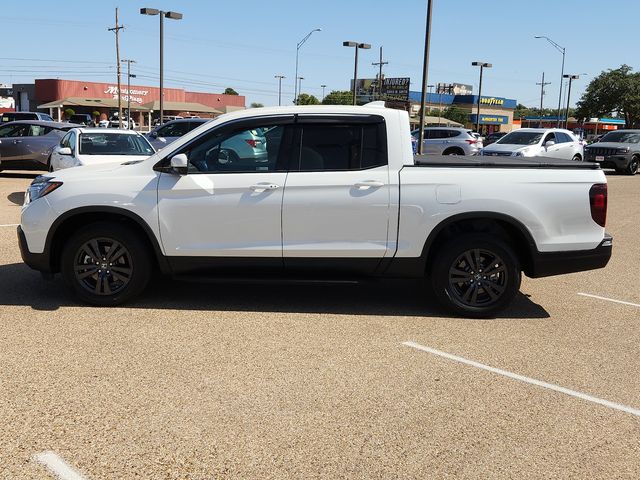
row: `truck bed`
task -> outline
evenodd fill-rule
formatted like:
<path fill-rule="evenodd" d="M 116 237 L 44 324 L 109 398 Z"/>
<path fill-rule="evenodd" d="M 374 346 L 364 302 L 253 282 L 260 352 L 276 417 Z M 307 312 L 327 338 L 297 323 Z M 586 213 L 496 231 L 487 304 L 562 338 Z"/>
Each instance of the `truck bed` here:
<path fill-rule="evenodd" d="M 484 156 L 465 156 L 443 155 L 414 155 L 414 166 L 423 167 L 449 167 L 480 168 L 534 168 L 557 169 L 591 169 L 596 170 L 600 169 L 600 165 L 597 163 L 578 161 L 571 161 L 560 159 L 541 157 L 518 157 Z"/>

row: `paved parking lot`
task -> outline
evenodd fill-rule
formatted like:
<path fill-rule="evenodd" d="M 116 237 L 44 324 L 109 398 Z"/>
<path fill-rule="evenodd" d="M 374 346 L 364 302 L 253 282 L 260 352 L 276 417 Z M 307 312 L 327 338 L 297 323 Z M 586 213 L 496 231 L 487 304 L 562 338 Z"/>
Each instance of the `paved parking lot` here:
<path fill-rule="evenodd" d="M 521 295 L 503 317 L 492 320 L 467 320 L 447 317 L 413 285 L 302 287 L 191 284 L 157 280 L 142 300 L 126 308 L 103 309 L 77 305 L 64 291 L 60 278 L 48 283 L 21 263 L 15 232 L 24 190 L 34 175 L 0 172 L 0 478 L 50 479 L 63 460 L 84 479 L 143 478 L 640 478 L 640 250 L 638 218 L 640 207 L 640 178 L 609 175 L 609 232 L 614 235 L 614 255 L 607 269 L 523 282 Z M 43 452 L 55 452 L 54 460 L 36 456 Z"/>

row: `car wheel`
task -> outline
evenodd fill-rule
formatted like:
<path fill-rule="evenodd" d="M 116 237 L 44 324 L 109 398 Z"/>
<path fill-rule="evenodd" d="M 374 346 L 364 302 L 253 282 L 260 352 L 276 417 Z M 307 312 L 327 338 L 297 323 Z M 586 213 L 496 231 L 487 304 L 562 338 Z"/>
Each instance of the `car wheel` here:
<path fill-rule="evenodd" d="M 142 293 L 150 278 L 152 267 L 151 259 L 147 247 L 137 234 L 119 223 L 100 222 L 87 225 L 78 231 L 67 241 L 61 257 L 61 273 L 68 288 L 83 302 L 99 306 L 112 306 L 121 304 Z"/>
<path fill-rule="evenodd" d="M 444 150 L 443 155 L 453 155 L 455 156 L 462 155 L 463 157 L 464 153 L 465 152 L 459 149 L 455 148 L 453 149 Z"/>
<path fill-rule="evenodd" d="M 431 282 L 435 296 L 443 305 L 455 313 L 466 317 L 483 318 L 490 317 L 506 307 L 518 292 L 521 281 L 521 273 L 517 257 L 508 245 L 495 237 L 485 234 L 469 234 L 446 244 L 437 252 L 431 271 Z"/>
<path fill-rule="evenodd" d="M 637 156 L 633 156 L 627 167 L 625 171 L 625 174 L 630 175 L 635 175 L 638 171 L 640 164 L 640 158 Z"/>
<path fill-rule="evenodd" d="M 582 161 L 582 157 L 578 154 L 577 154 L 573 156 L 572 161 L 578 161 L 576 162 Z"/>

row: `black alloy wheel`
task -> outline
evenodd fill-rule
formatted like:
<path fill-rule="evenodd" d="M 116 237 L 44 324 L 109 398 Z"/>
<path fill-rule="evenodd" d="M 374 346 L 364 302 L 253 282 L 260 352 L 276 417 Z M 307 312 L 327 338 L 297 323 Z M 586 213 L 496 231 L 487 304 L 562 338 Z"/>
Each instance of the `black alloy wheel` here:
<path fill-rule="evenodd" d="M 60 269 L 67 287 L 84 302 L 100 306 L 108 306 L 119 305 L 142 293 L 150 278 L 153 267 L 149 246 L 145 240 L 125 225 L 117 222 L 97 222 L 85 226 L 74 232 L 66 243 L 60 261 Z"/>
<path fill-rule="evenodd" d="M 625 172 L 628 175 L 634 175 L 637 173 L 640 166 L 640 159 L 639 157 L 634 155 L 630 161 L 628 166 Z"/>
<path fill-rule="evenodd" d="M 431 272 L 431 279 L 435 295 L 441 303 L 458 314 L 465 316 L 483 318 L 492 316 L 510 303 L 519 290 L 521 275 L 518 259 L 509 246 L 497 236 L 486 234 L 468 234 L 443 245 L 435 255 Z"/>
<path fill-rule="evenodd" d="M 114 295 L 124 289 L 129 283 L 133 274 L 134 265 L 131 256 L 126 248 L 116 240 L 108 238 L 96 238 L 82 244 L 75 255 L 74 269 L 76 281 L 84 288 L 95 295 Z"/>

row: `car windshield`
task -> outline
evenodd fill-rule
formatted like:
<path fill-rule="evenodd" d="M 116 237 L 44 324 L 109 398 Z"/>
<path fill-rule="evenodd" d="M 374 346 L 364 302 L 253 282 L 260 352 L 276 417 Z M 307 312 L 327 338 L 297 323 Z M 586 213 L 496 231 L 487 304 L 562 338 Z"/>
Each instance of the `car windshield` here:
<path fill-rule="evenodd" d="M 636 132 L 610 132 L 603 137 L 598 141 L 602 142 L 623 143 L 640 143 L 640 133 Z"/>
<path fill-rule="evenodd" d="M 516 131 L 508 134 L 503 137 L 496 142 L 498 144 L 523 145 L 533 145 L 537 144 L 540 140 L 543 134 L 542 132 L 520 132 Z"/>
<path fill-rule="evenodd" d="M 80 137 L 80 144 L 79 153 L 85 155 L 152 155 L 154 150 L 145 139 L 138 135 L 134 135 L 121 133 L 83 133 Z"/>

